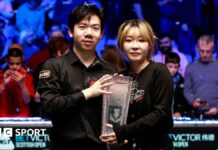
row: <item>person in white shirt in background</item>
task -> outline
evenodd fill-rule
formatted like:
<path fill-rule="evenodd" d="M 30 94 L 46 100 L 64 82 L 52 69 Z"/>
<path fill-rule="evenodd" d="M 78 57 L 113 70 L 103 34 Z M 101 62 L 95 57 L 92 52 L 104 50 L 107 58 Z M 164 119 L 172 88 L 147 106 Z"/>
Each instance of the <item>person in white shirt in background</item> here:
<path fill-rule="evenodd" d="M 189 62 L 188 61 L 185 55 L 181 52 L 175 47 L 173 47 L 173 41 L 170 35 L 166 33 L 164 33 L 160 35 L 159 40 L 160 38 L 159 43 L 159 50 L 158 50 L 156 55 L 154 55 L 153 60 L 153 61 L 158 62 L 165 63 L 165 58 L 166 54 L 170 52 L 174 52 L 178 54 L 181 60 L 180 61 L 180 67 L 179 72 L 184 78 L 185 69 Z"/>

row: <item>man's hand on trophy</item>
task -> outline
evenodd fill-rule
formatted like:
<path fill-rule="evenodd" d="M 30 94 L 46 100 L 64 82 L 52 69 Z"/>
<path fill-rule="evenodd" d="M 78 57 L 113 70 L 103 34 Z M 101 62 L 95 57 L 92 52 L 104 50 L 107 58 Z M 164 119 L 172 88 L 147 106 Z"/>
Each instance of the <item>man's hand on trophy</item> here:
<path fill-rule="evenodd" d="M 112 76 L 107 74 L 107 75 L 102 76 L 101 78 L 92 84 L 89 88 L 82 90 L 82 91 L 84 95 L 86 100 L 87 100 L 93 97 L 99 96 L 103 94 L 111 94 L 111 92 L 107 90 L 109 89 L 108 87 L 112 85 L 114 82 L 112 80 Z"/>

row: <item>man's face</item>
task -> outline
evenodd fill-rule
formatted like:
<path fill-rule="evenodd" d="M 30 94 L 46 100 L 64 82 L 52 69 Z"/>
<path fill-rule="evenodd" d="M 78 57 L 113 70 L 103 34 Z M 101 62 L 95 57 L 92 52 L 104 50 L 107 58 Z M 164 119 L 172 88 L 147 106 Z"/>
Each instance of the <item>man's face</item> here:
<path fill-rule="evenodd" d="M 23 58 L 19 57 L 10 56 L 8 61 L 8 65 L 10 70 L 16 71 L 22 67 L 22 59 Z"/>
<path fill-rule="evenodd" d="M 166 63 L 166 65 L 171 74 L 171 76 L 175 76 L 178 72 L 179 68 L 179 64 L 178 63 L 174 63 L 168 62 L 170 63 Z"/>
<path fill-rule="evenodd" d="M 170 38 L 169 37 L 165 37 L 161 39 L 160 38 L 160 42 L 159 46 L 162 53 L 165 54 L 169 52 L 171 52 L 172 48 L 172 42 Z"/>
<path fill-rule="evenodd" d="M 211 61 L 213 52 L 213 45 L 210 43 L 206 44 L 200 44 L 198 48 L 198 49 L 200 56 L 201 61 L 206 62 L 207 62 Z"/>
<path fill-rule="evenodd" d="M 74 48 L 75 48 L 79 51 L 83 50 L 84 51 L 91 51 L 95 50 L 96 46 L 101 38 L 102 36 L 101 23 L 99 17 L 95 16 L 97 15 L 92 15 L 92 16 L 82 19 L 79 23 L 75 24 L 73 31 L 69 31 L 70 36 L 73 37 L 74 41 Z"/>

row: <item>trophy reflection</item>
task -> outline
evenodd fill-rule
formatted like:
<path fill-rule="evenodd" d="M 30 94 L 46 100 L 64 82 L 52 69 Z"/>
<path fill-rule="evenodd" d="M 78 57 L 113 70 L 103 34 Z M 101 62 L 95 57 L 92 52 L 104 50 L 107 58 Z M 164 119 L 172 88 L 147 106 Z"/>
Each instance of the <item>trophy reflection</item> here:
<path fill-rule="evenodd" d="M 107 128 L 106 125 L 107 123 L 112 124 L 118 124 L 122 125 L 126 123 L 128 110 L 129 106 L 130 99 L 132 86 L 132 79 L 131 77 L 123 76 L 113 76 L 112 81 L 113 79 L 114 84 L 111 85 L 107 90 L 113 93 L 111 94 L 104 94 L 103 97 L 103 104 L 102 123 L 102 134 L 107 134 L 112 132 L 112 129 Z"/>

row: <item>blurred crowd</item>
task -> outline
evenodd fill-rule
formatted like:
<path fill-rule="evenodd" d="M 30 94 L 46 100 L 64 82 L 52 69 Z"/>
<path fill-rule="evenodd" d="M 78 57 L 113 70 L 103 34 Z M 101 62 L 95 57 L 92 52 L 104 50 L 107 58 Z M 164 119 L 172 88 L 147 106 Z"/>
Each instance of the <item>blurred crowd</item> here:
<path fill-rule="evenodd" d="M 1 80 L 0 93 L 1 106 L 0 116 L 31 116 L 41 116 L 40 107 L 40 97 L 36 89 L 39 73 L 43 65 L 46 60 L 66 54 L 70 49 L 70 45 L 67 26 L 69 12 L 76 6 L 86 3 L 96 4 L 100 8 L 102 8 L 106 15 L 106 22 L 104 34 L 100 43 L 97 48 L 97 52 L 102 58 L 115 66 L 118 71 L 122 71 L 128 62 L 117 47 L 116 38 L 119 25 L 126 20 L 135 18 L 147 20 L 152 26 L 158 39 L 158 45 L 152 60 L 166 64 L 170 71 L 175 85 L 175 90 L 179 88 L 179 97 L 175 95 L 173 111 L 175 117 L 189 116 L 192 117 L 199 117 L 205 110 L 200 108 L 210 105 L 212 107 L 205 109 L 211 111 L 206 116 L 217 116 L 218 111 L 210 108 L 216 108 L 218 104 L 216 93 L 218 79 L 214 76 L 208 76 L 207 73 L 213 71 L 215 65 L 208 69 L 201 68 L 201 72 L 191 69 L 186 70 L 189 65 L 203 59 L 203 64 L 217 59 L 218 49 L 218 0 L 136 0 L 132 1 L 120 0 L 40 0 L 0 0 L 0 68 L 2 72 L 0 75 Z M 198 78 L 202 85 L 206 79 L 207 82 L 201 89 L 197 80 Z M 16 81 L 9 86 L 9 78 L 13 78 Z M 11 100 L 10 105 L 3 101 L 3 96 L 5 100 Z M 171 70 L 174 66 L 177 70 L 175 72 Z M 182 94 L 184 86 L 186 94 Z M 209 50 L 208 56 L 204 50 Z M 203 90 L 209 88 L 214 90 Z M 20 96 L 16 91 L 22 93 Z M 13 109 L 10 113 L 6 111 Z M 204 62 L 204 58 L 209 59 Z M 28 109 L 25 104 L 29 104 Z M 200 73 L 204 72 L 202 77 Z M 217 83 L 212 85 L 208 83 Z M 202 95 L 202 99 L 198 98 Z M 14 100 L 17 97 L 18 101 Z M 24 104 L 22 99 L 25 99 Z M 197 89 L 190 89 L 195 87 Z M 4 90 L 8 88 L 8 91 Z"/>

